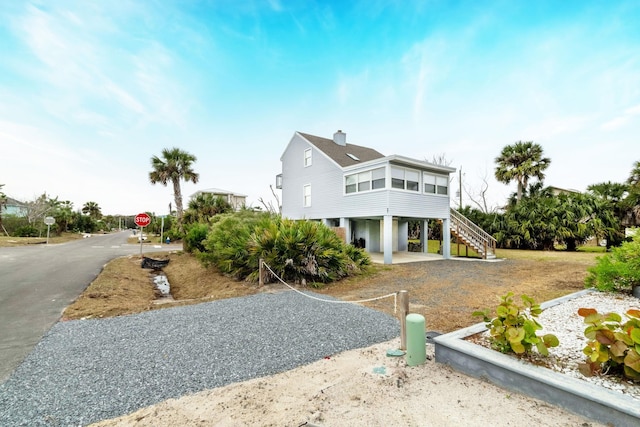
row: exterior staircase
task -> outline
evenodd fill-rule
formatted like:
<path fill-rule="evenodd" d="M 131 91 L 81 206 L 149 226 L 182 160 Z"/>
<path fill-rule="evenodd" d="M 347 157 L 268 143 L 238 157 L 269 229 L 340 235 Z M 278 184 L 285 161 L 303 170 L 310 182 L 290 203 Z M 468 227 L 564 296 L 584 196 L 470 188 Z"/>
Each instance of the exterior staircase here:
<path fill-rule="evenodd" d="M 487 233 L 478 226 L 456 210 L 452 208 L 450 210 L 450 231 L 461 243 L 474 250 L 484 259 L 495 259 L 496 241 L 492 236 Z"/>

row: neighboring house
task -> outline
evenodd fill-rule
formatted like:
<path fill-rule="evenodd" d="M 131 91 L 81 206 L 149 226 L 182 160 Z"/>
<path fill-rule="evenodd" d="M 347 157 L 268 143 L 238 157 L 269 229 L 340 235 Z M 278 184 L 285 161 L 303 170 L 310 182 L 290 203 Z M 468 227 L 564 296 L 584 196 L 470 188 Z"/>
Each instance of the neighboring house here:
<path fill-rule="evenodd" d="M 565 189 L 553 186 L 549 186 L 548 188 L 549 188 L 554 196 L 557 196 L 561 194 L 580 194 L 580 191 L 572 189 Z"/>
<path fill-rule="evenodd" d="M 189 197 L 193 198 L 202 193 L 209 193 L 217 197 L 220 197 L 230 204 L 234 210 L 238 211 L 239 210 L 246 205 L 246 195 L 239 194 L 231 192 L 226 190 L 215 188 L 208 188 L 210 189 L 201 190 L 194 193 Z"/>
<path fill-rule="evenodd" d="M 2 208 L 1 215 L 13 215 L 21 217 L 27 216 L 28 209 L 26 205 L 23 203 L 9 197 L 6 197 L 6 204 Z"/>
<path fill-rule="evenodd" d="M 450 235 L 450 199 L 449 176 L 456 169 L 398 155 L 386 156 L 371 148 L 347 143 L 345 133 L 338 130 L 331 139 L 295 132 L 281 157 L 282 171 L 276 178 L 276 187 L 282 189 L 282 216 L 294 219 L 319 220 L 330 226 L 343 228 L 347 241 L 363 247 L 369 252 L 383 252 L 385 264 L 391 264 L 393 252 L 408 251 L 408 220 L 421 220 L 422 249 L 427 252 L 427 226 L 429 218 L 442 220 L 444 237 Z M 444 238 L 442 251 L 446 259 L 450 256 L 450 239 Z"/>

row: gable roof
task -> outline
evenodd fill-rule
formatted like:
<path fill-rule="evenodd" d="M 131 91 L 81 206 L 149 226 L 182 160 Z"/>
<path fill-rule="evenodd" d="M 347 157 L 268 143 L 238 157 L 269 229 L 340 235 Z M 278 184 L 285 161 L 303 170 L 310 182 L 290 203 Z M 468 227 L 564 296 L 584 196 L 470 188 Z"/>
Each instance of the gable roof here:
<path fill-rule="evenodd" d="M 306 139 L 306 140 L 342 167 L 346 167 L 385 157 L 384 155 L 373 149 L 353 144 L 348 143 L 344 146 L 337 144 L 331 139 L 324 138 L 299 132 L 297 133 Z"/>

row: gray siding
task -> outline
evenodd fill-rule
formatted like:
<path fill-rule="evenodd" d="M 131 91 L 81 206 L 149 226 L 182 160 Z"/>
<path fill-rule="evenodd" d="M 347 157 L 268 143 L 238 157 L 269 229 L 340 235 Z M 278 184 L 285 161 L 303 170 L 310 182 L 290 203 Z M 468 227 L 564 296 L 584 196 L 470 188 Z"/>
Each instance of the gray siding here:
<path fill-rule="evenodd" d="M 282 157 L 282 196 L 283 216 L 294 219 L 310 219 L 337 218 L 342 197 L 343 174 L 341 169 L 337 165 L 299 136 L 295 134 Z M 303 186 L 311 184 L 311 207 L 303 207 Z M 305 168 L 303 162 L 304 156 L 304 151 L 307 147 L 312 149 L 312 165 Z"/>
<path fill-rule="evenodd" d="M 344 170 L 296 133 L 293 137 L 282 156 L 282 210 L 283 216 L 294 219 L 357 218 L 379 218 L 385 215 L 391 215 L 397 217 L 428 218 L 449 218 L 449 197 L 389 189 L 349 194 L 344 194 Z M 307 184 L 311 184 L 311 207 L 303 207 L 303 187 Z M 303 163 L 304 151 L 307 147 L 312 149 L 312 165 L 306 168 Z M 363 168 L 350 167 L 347 173 L 354 173 Z M 370 169 L 373 165 L 369 161 L 365 168 Z M 388 162 L 382 161 L 380 167 Z"/>
<path fill-rule="evenodd" d="M 396 216 L 407 217 L 430 218 L 449 218 L 450 202 L 449 197 L 445 196 L 423 194 L 419 194 L 403 191 L 390 191 L 388 204 L 390 214 Z"/>

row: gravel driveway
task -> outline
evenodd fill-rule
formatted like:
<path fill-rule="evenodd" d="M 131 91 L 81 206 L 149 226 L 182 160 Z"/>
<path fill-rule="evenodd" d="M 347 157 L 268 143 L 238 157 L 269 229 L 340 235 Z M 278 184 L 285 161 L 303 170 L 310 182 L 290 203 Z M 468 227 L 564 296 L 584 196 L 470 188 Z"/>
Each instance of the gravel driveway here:
<path fill-rule="evenodd" d="M 357 305 L 319 302 L 289 291 L 216 301 L 192 306 L 178 307 L 107 319 L 60 322 L 54 325 L 6 382 L 0 385 L 0 426 L 77 426 L 115 417 L 164 400 L 253 378 L 288 370 L 346 350 L 370 346 L 399 336 L 399 322 L 389 315 Z M 330 297 L 313 294 L 326 300 Z"/>

